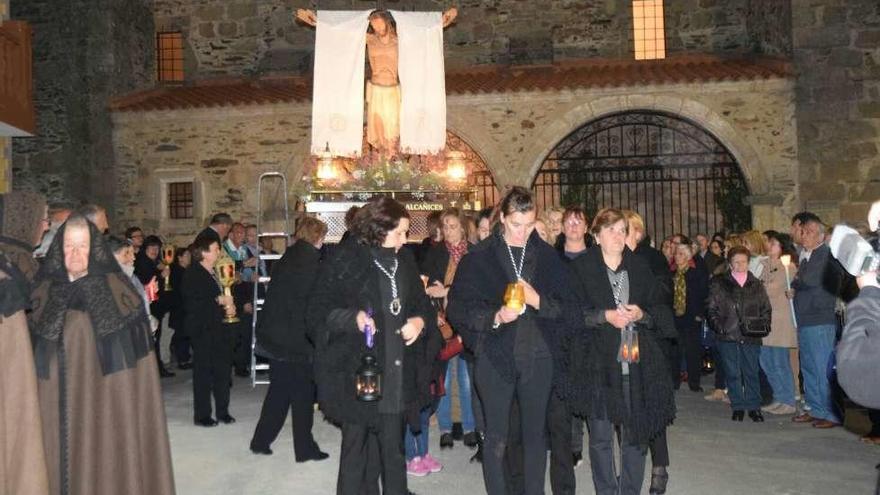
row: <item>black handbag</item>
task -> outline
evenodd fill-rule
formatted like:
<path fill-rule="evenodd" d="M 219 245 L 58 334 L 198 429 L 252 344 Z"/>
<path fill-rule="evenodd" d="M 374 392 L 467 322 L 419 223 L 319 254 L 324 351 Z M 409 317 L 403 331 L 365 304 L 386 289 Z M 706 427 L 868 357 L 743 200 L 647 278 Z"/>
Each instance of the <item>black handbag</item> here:
<path fill-rule="evenodd" d="M 743 337 L 754 338 L 763 338 L 768 336 L 771 330 L 770 322 L 762 318 L 752 318 L 743 316 L 740 310 L 740 306 L 737 302 L 735 306 L 739 323 L 740 332 Z"/>

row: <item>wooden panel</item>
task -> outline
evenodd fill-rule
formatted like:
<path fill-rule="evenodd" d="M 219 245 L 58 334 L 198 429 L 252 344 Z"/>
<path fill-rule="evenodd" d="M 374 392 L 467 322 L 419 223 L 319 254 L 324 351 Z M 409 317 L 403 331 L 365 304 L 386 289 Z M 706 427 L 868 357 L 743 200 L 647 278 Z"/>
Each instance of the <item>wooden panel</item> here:
<path fill-rule="evenodd" d="M 36 132 L 36 122 L 33 101 L 31 45 L 31 30 L 29 24 L 23 21 L 5 21 L 0 26 L 0 121 L 27 133 L 32 134 Z"/>

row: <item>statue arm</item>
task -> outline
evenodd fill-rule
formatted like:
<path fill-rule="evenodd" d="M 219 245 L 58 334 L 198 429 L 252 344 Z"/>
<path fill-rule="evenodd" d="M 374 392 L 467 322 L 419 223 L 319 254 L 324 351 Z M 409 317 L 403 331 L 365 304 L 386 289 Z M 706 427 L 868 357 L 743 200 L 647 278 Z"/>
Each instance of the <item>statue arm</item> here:
<path fill-rule="evenodd" d="M 317 19 L 315 11 L 308 9 L 297 9 L 295 14 L 295 18 L 306 24 L 310 26 L 315 27 L 317 23 Z"/>
<path fill-rule="evenodd" d="M 457 8 L 453 7 L 444 12 L 442 16 L 442 22 L 444 28 L 448 27 L 456 18 L 458 13 Z"/>

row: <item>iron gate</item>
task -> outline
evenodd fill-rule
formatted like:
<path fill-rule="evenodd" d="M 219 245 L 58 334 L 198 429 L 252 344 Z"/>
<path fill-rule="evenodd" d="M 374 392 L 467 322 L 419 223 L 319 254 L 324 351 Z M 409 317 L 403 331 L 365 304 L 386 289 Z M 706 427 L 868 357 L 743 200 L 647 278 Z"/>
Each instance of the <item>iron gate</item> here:
<path fill-rule="evenodd" d="M 562 140 L 547 157 L 533 184 L 539 208 L 557 205 L 582 204 L 591 218 L 600 209 L 606 207 L 626 208 L 639 212 L 645 220 L 647 233 L 656 241 L 676 233 L 694 234 L 744 230 L 751 227 L 751 207 L 743 202 L 748 194 L 747 184 L 734 157 L 715 137 L 694 123 L 671 114 L 642 111 L 633 111 L 609 115 L 584 125 Z"/>

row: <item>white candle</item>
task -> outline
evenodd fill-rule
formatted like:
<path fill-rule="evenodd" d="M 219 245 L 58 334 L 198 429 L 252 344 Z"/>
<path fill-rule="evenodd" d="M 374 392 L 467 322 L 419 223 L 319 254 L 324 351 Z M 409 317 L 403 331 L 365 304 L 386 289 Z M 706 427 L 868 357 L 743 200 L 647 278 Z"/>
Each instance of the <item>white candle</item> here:
<path fill-rule="evenodd" d="M 792 290 L 791 289 L 789 270 L 789 266 L 791 262 L 791 256 L 787 254 L 780 256 L 780 260 L 784 267 L 785 272 L 786 286 L 788 291 Z M 794 309 L 793 300 L 789 298 L 789 302 L 790 306 L 792 321 L 794 325 L 795 329 L 797 329 L 797 322 Z"/>

